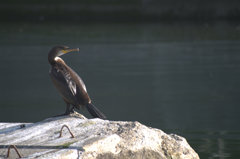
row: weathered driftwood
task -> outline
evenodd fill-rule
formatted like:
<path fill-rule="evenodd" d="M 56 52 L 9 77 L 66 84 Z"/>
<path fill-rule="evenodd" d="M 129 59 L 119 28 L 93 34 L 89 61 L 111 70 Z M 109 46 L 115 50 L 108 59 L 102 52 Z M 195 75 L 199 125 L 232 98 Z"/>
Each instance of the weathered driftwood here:
<path fill-rule="evenodd" d="M 0 158 L 7 158 L 8 146 L 13 145 L 18 149 L 20 155 L 24 158 L 80 158 L 84 159 L 101 158 L 107 159 L 118 158 L 148 158 L 155 159 L 153 158 L 190 159 L 199 159 L 197 153 L 192 149 L 184 138 L 173 134 L 168 135 L 160 130 L 147 127 L 137 122 L 112 121 L 96 119 L 87 119 L 79 114 L 75 115 L 50 118 L 36 123 L 0 123 Z M 10 151 L 9 158 L 15 158 L 20 157 L 12 148 Z M 62 136 L 60 138 L 60 130 L 63 129 Z M 70 131 L 66 128 L 68 127 Z"/>

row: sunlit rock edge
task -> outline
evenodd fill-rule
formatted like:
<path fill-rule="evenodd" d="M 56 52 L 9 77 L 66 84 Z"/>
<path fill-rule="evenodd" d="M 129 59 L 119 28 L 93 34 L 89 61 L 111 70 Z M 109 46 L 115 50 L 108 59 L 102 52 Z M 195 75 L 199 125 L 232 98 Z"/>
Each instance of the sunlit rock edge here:
<path fill-rule="evenodd" d="M 167 134 L 160 130 L 148 127 L 137 122 L 115 121 L 96 119 L 87 119 L 83 116 L 77 113 L 70 116 L 55 117 L 43 120 L 43 121 L 35 123 L 0 123 L 0 158 L 5 158 L 7 154 L 7 147 L 10 145 L 15 145 L 18 149 L 23 158 L 77 158 L 88 159 L 99 158 L 110 159 L 114 158 L 118 159 L 123 158 L 132 158 L 136 159 L 140 158 L 163 159 L 198 159 L 199 157 L 197 153 L 193 150 L 184 138 L 174 134 Z M 72 139 L 66 128 L 63 128 L 63 136 L 59 139 L 60 130 L 63 125 L 67 125 L 75 137 Z M 12 149 L 9 157 L 14 158 L 18 156 Z"/>

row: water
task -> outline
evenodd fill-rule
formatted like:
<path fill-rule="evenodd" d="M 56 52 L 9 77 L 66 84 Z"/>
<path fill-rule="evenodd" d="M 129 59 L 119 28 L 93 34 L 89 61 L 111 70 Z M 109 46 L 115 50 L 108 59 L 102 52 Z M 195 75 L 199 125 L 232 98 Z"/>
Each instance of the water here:
<path fill-rule="evenodd" d="M 80 53 L 71 53 L 62 57 L 69 66 L 76 70 L 83 79 L 94 104 L 107 115 L 110 120 L 125 120 L 138 121 L 149 126 L 159 128 L 169 133 L 176 133 L 185 137 L 201 158 L 217 158 L 221 159 L 230 158 L 240 158 L 240 106 L 240 26 L 236 24 L 217 23 L 207 24 L 187 24 L 183 23 L 161 24 L 66 24 L 53 23 L 45 24 L 22 23 L 3 23 L 0 27 L 0 70 L 1 74 L 0 91 L 0 122 L 36 122 L 65 111 L 65 105 L 52 84 L 48 75 L 49 65 L 47 61 L 47 54 L 50 48 L 58 44 L 64 44 L 73 47 L 80 47 Z M 90 117 L 85 109 L 84 114 Z"/>

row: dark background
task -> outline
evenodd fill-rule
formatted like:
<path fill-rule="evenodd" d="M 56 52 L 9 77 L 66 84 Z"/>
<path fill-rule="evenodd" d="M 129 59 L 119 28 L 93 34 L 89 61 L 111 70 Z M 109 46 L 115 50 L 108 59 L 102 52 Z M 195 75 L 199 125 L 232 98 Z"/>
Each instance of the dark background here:
<path fill-rule="evenodd" d="M 66 55 L 61 57 L 83 78 L 94 104 L 107 115 L 109 120 L 138 121 L 148 126 L 161 129 L 168 133 L 175 133 L 185 137 L 201 158 L 240 158 L 240 106 L 240 21 L 240 2 L 236 0 L 216 0 L 206 1 L 195 0 L 169 1 L 155 0 L 130 1 L 124 0 L 83 0 L 79 1 L 71 0 L 67 1 L 59 0 L 45 1 L 41 0 L 29 1 L 8 0 L 0 2 L 0 118 L 0 122 L 36 122 L 61 113 L 65 112 L 65 105 L 51 82 L 48 74 L 49 66 L 47 59 L 48 51 L 55 45 L 64 44 L 74 48 L 79 46 L 80 52 Z M 78 111 L 91 118 L 85 109 Z"/>
<path fill-rule="evenodd" d="M 169 0 L 165 1 L 161 0 L 130 0 L 132 1 L 124 0 L 83 0 L 79 1 L 75 0 L 70 0 L 66 1 L 62 0 L 50 0 L 52 1 L 36 0 L 32 1 L 28 0 L 24 0 L 20 1 L 16 0 L 0 1 L 0 13 L 1 21 L 36 21 L 34 22 L 43 21 L 60 21 L 93 22 L 143 22 L 151 22 L 181 20 L 190 20 L 194 21 L 211 20 L 239 20 L 240 15 L 239 2 L 238 0 L 210 0 L 212 1 L 204 0 Z"/>

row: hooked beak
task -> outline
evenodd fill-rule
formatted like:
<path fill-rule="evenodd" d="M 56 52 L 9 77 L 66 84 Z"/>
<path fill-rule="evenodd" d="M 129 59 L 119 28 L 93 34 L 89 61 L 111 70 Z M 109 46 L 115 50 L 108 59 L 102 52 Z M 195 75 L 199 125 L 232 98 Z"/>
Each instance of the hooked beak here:
<path fill-rule="evenodd" d="M 64 53 L 64 54 L 75 51 L 79 52 L 79 48 L 74 48 L 76 49 L 67 49 L 61 51 Z"/>

